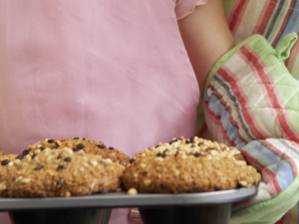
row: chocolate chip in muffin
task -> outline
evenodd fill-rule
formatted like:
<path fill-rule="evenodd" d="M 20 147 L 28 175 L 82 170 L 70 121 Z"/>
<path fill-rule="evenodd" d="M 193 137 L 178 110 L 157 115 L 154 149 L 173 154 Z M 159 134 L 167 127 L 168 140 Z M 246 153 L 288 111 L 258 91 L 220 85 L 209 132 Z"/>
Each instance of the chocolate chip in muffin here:
<path fill-rule="evenodd" d="M 65 183 L 63 179 L 59 179 L 56 183 L 56 186 L 59 188 L 63 188 L 65 184 Z"/>
<path fill-rule="evenodd" d="M 178 142 L 178 139 L 176 138 L 172 140 L 168 143 L 171 144 Z"/>
<path fill-rule="evenodd" d="M 59 166 L 58 164 L 57 171 L 60 171 L 66 168 L 65 166 L 60 164 Z"/>
<path fill-rule="evenodd" d="M 144 172 L 141 172 L 142 177 L 143 176 L 147 176 L 148 172 L 146 171 L 142 171 Z"/>
<path fill-rule="evenodd" d="M 65 160 L 63 161 L 67 162 L 71 162 L 71 158 L 69 157 L 67 157 L 63 159 Z"/>
<path fill-rule="evenodd" d="M 128 161 L 131 163 L 132 163 L 136 160 L 132 158 Z"/>
<path fill-rule="evenodd" d="M 2 166 L 7 166 L 10 162 L 10 160 L 6 159 L 4 160 L 2 160 L 1 163 Z"/>
<path fill-rule="evenodd" d="M 60 145 L 56 142 L 54 142 L 52 146 L 53 149 L 57 149 L 59 146 Z"/>
<path fill-rule="evenodd" d="M 44 167 L 43 165 L 39 164 L 38 163 L 34 169 L 36 171 L 42 170 Z"/>
<path fill-rule="evenodd" d="M 106 148 L 106 146 L 102 143 L 98 144 L 96 146 L 101 149 Z"/>
<path fill-rule="evenodd" d="M 29 154 L 31 150 L 29 149 L 25 149 L 24 151 L 23 149 L 22 155 L 25 156 Z"/>
<path fill-rule="evenodd" d="M 204 143 L 203 142 L 199 142 L 198 141 L 197 146 L 201 147 L 200 146 L 204 145 Z"/>
<path fill-rule="evenodd" d="M 43 151 L 45 150 L 45 147 L 41 146 L 37 148 L 40 150 Z"/>
<path fill-rule="evenodd" d="M 75 151 L 76 152 L 81 150 L 85 148 L 85 145 L 82 143 L 80 143 L 76 145 L 73 149 L 73 151 Z"/>
<path fill-rule="evenodd" d="M 34 154 L 30 157 L 33 159 L 38 155 L 36 154 Z"/>
<path fill-rule="evenodd" d="M 73 140 L 80 140 L 80 137 L 73 137 Z"/>
<path fill-rule="evenodd" d="M 210 151 L 215 150 L 215 149 L 216 148 L 210 147 L 206 149 L 206 151 Z"/>
<path fill-rule="evenodd" d="M 164 150 L 163 152 L 159 152 L 155 155 L 158 157 L 160 157 L 164 158 L 168 155 L 166 154 L 168 150 Z"/>
<path fill-rule="evenodd" d="M 17 158 L 15 159 L 22 160 L 27 156 L 22 154 L 15 157 Z"/>
<path fill-rule="evenodd" d="M 55 143 L 56 141 L 53 139 L 48 139 L 47 142 L 51 144 Z"/>
<path fill-rule="evenodd" d="M 166 155 L 161 152 L 159 152 L 155 155 L 158 157 L 164 157 Z"/>
<path fill-rule="evenodd" d="M 114 148 L 112 147 L 108 147 L 109 150 L 114 150 Z"/>
<path fill-rule="evenodd" d="M 198 158 L 199 157 L 205 156 L 204 155 L 204 153 L 199 152 L 195 152 L 193 155 L 193 156 Z"/>

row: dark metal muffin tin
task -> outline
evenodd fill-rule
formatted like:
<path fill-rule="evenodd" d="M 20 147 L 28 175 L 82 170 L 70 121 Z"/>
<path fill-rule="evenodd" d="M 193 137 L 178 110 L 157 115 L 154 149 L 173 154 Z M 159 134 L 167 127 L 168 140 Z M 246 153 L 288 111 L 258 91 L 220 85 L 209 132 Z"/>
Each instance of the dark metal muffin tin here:
<path fill-rule="evenodd" d="M 131 196 L 124 193 L 117 193 L 87 196 L 81 197 L 59 198 L 23 199 L 18 199 L 0 198 L 0 211 L 9 211 L 12 219 L 14 219 L 15 224 L 49 224 L 93 224 L 104 223 L 109 219 L 109 208 L 119 208 L 138 207 L 145 224 L 160 224 L 164 223 L 171 224 L 227 224 L 230 218 L 231 212 L 231 203 L 243 201 L 252 197 L 256 194 L 256 188 L 242 188 L 242 189 L 201 193 L 179 194 L 139 194 Z"/>

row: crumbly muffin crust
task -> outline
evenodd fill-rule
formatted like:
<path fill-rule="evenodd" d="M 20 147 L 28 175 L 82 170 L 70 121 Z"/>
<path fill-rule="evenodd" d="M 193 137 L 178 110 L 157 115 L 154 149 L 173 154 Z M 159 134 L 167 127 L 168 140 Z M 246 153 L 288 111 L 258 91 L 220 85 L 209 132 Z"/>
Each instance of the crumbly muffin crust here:
<path fill-rule="evenodd" d="M 126 165 L 129 161 L 129 157 L 125 154 L 119 150 L 113 147 L 109 147 L 104 144 L 104 143 L 100 141 L 92 140 L 85 138 L 73 137 L 75 138 L 63 139 L 45 139 L 34 144 L 28 146 L 29 151 L 40 151 L 46 149 L 44 148 L 56 149 L 54 150 L 65 148 L 65 147 L 70 148 L 75 152 L 81 151 L 82 150 L 89 154 L 101 155 L 104 158 L 110 159 L 115 162 L 119 162 L 124 165 Z"/>
<path fill-rule="evenodd" d="M 88 140 L 84 140 L 84 142 L 64 141 L 58 143 L 56 140 L 46 140 L 46 142 L 35 144 L 30 146 L 19 155 L 0 155 L 0 196 L 5 197 L 48 197 L 61 196 L 65 197 L 86 195 L 94 193 L 112 192 L 120 190 L 120 177 L 125 167 L 122 163 L 117 161 L 117 153 L 109 157 L 108 152 L 105 158 L 102 154 L 97 152 L 93 153 L 94 148 L 91 147 L 91 143 L 87 143 Z M 59 147 L 50 147 L 54 144 L 55 145 L 60 143 Z M 84 147 L 80 145 L 78 144 L 84 144 Z"/>
<path fill-rule="evenodd" d="M 239 187 L 249 187 L 259 184 L 261 177 L 254 167 L 248 165 L 237 148 L 225 146 L 226 145 L 196 137 L 192 139 L 187 139 L 183 138 L 175 139 L 169 143 L 160 144 L 154 147 L 146 149 L 144 152 L 138 154 L 131 160 L 131 164 L 127 167 L 122 176 L 122 181 L 126 189 L 135 188 L 138 192 L 149 193 L 177 193 L 200 192 L 233 189 Z"/>

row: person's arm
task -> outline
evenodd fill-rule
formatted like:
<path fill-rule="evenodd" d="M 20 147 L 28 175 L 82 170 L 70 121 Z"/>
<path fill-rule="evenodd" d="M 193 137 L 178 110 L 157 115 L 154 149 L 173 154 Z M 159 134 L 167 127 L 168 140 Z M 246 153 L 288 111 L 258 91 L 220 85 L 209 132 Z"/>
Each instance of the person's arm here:
<path fill-rule="evenodd" d="M 192 64 L 198 80 L 201 91 L 204 85 L 205 78 L 214 63 L 226 52 L 233 47 L 233 38 L 226 20 L 222 1 L 218 0 L 209 0 L 207 4 L 197 7 L 192 14 L 178 21 L 179 26 L 181 33 L 184 42 Z"/>

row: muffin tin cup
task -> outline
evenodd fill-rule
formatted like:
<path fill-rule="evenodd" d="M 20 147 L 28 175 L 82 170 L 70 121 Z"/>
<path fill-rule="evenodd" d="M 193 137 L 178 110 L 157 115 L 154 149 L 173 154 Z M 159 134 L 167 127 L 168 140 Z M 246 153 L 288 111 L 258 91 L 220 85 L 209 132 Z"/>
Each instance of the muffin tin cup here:
<path fill-rule="evenodd" d="M 183 207 L 149 208 L 139 208 L 140 213 L 144 224 L 166 224 L 164 223 L 171 224 L 228 224 L 230 219 L 231 213 L 231 204 L 224 204 L 222 205 L 203 206 L 195 207 Z"/>
<path fill-rule="evenodd" d="M 18 199 L 0 198 L 0 211 L 8 211 L 15 224 L 73 224 L 108 224 L 110 217 L 110 208 L 128 208 L 130 207 L 139 208 L 143 220 L 145 224 L 160 224 L 164 223 L 171 224 L 227 224 L 231 214 L 231 204 L 235 202 L 240 202 L 248 199 L 252 197 L 256 194 L 256 188 L 244 188 L 235 190 L 211 192 L 205 193 L 175 194 L 139 194 L 130 196 L 124 193 L 119 193 L 87 196 L 81 197 L 59 198 L 25 199 Z"/>
<path fill-rule="evenodd" d="M 208 223 L 219 224 L 228 224 L 229 222 L 231 211 L 231 204 L 224 204 L 226 205 L 191 207 L 179 207 L 147 208 L 139 208 L 140 213 L 144 224 L 163 224 L 167 223 L 172 224 L 204 224 Z M 108 224 L 110 219 L 110 209 L 80 209 L 75 209 L 45 210 L 21 211 L 10 212 L 10 216 L 14 224 L 24 224 L 28 223 L 33 224 Z"/>
<path fill-rule="evenodd" d="M 18 211 L 10 212 L 10 217 L 13 221 L 14 224 L 73 224 L 91 224 L 108 223 L 110 216 L 110 209 L 104 209 L 88 208 L 90 209 L 82 208 L 78 208 L 74 209 L 59 209 L 42 210 L 22 211 Z"/>

